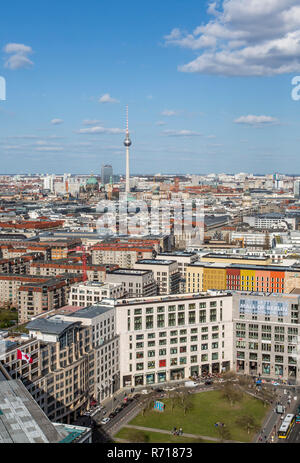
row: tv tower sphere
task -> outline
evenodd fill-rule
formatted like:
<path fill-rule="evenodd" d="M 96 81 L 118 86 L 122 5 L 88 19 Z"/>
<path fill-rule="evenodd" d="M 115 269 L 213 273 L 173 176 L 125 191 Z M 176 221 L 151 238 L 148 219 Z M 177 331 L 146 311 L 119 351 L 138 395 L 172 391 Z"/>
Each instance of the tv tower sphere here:
<path fill-rule="evenodd" d="M 129 134 L 127 134 L 126 139 L 124 141 L 124 145 L 125 147 L 129 147 L 133 144 L 132 143 L 129 137 Z"/>

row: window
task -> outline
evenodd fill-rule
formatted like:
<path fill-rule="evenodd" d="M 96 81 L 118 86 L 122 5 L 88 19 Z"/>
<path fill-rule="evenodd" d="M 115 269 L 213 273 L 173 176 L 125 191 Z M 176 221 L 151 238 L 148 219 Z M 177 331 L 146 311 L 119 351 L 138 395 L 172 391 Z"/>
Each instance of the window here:
<path fill-rule="evenodd" d="M 179 312 L 178 315 L 178 325 L 184 325 L 185 323 L 185 313 L 183 312 Z"/>
<path fill-rule="evenodd" d="M 176 314 L 170 313 L 172 314 L 168 314 L 168 325 L 171 326 L 176 326 Z"/>
<path fill-rule="evenodd" d="M 164 327 L 165 325 L 165 318 L 164 314 L 161 314 L 157 316 L 157 327 L 160 328 Z"/>
<path fill-rule="evenodd" d="M 134 330 L 141 330 L 142 328 L 142 317 L 135 317 L 134 320 Z"/>
<path fill-rule="evenodd" d="M 159 360 L 159 368 L 166 367 L 166 360 Z"/>
<path fill-rule="evenodd" d="M 162 355 L 166 355 L 166 349 L 160 349 L 159 352 L 160 357 Z"/>
<path fill-rule="evenodd" d="M 199 322 L 202 323 L 206 323 L 206 310 L 200 310 L 199 315 Z"/>

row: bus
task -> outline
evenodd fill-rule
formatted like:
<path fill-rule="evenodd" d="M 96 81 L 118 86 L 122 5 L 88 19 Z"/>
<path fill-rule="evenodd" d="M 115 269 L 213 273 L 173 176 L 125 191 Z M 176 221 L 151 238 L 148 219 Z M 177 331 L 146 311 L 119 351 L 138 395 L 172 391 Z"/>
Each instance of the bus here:
<path fill-rule="evenodd" d="M 287 414 L 283 421 L 281 426 L 278 432 L 278 437 L 281 438 L 286 439 L 288 436 L 295 422 L 295 415 L 291 414 Z"/>

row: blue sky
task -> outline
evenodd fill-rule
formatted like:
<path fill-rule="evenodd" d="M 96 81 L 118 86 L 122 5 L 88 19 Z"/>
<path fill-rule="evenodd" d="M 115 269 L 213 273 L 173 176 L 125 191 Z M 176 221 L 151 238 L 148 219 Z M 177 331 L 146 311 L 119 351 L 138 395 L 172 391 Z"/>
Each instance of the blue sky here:
<path fill-rule="evenodd" d="M 30 0 L 26 2 L 17 0 L 2 6 L 2 21 L 0 33 L 0 75 L 7 80 L 7 101 L 0 101 L 0 139 L 1 173 L 57 173 L 66 172 L 99 174 L 102 163 L 111 163 L 116 174 L 125 171 L 125 156 L 123 145 L 126 108 L 129 104 L 130 131 L 132 140 L 131 173 L 208 173 L 213 172 L 300 173 L 299 146 L 300 101 L 291 99 L 291 79 L 300 73 L 300 9 L 298 0 L 269 0 L 265 2 L 254 0 L 199 1 L 194 0 L 110 1 Z"/>

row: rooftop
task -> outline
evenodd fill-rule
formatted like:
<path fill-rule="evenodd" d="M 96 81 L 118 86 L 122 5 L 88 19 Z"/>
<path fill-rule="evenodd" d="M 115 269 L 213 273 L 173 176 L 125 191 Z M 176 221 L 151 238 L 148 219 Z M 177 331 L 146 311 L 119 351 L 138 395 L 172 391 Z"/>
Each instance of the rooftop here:
<path fill-rule="evenodd" d="M 66 315 L 71 316 L 78 318 L 82 318 L 91 319 L 109 311 L 112 310 L 113 306 L 93 305 L 95 306 L 90 306 L 83 308 L 80 309 Z"/>
<path fill-rule="evenodd" d="M 26 326 L 27 329 L 33 331 L 39 331 L 43 333 L 60 335 L 61 334 L 72 325 L 74 324 L 74 322 L 70 322 L 64 321 L 61 319 L 53 317 L 52 317 L 48 319 L 42 318 L 40 318 L 30 321 Z"/>
<path fill-rule="evenodd" d="M 0 413 L 0 443 L 57 443 L 61 441 L 63 437 L 43 412 L 27 390 L 20 380 L 9 380 L 3 379 L 3 374 L 0 378 L 0 409 L 2 413 Z"/>

